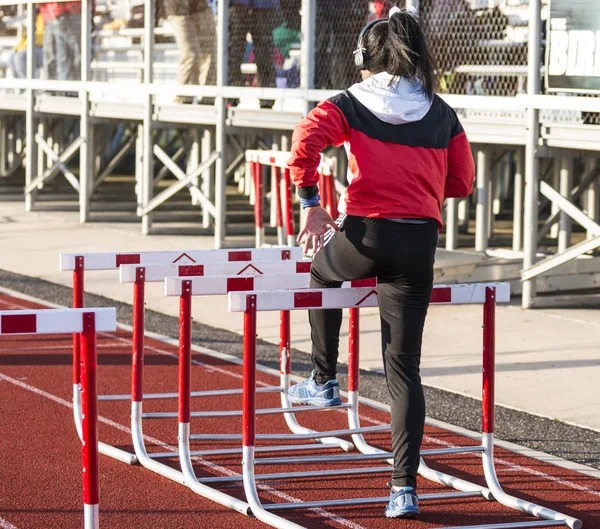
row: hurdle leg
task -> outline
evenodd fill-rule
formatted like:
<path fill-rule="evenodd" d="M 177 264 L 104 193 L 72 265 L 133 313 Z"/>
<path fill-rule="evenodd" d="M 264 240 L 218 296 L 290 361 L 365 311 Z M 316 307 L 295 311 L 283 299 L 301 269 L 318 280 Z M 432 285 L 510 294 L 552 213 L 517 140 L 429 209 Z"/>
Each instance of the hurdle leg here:
<path fill-rule="evenodd" d="M 97 420 L 96 347 L 95 318 L 94 313 L 84 313 L 83 318 L 83 331 L 78 342 L 81 346 L 82 358 L 81 368 L 82 422 L 81 426 L 83 439 L 82 450 L 83 500 L 84 504 L 84 529 L 99 529 L 98 445 Z"/>
<path fill-rule="evenodd" d="M 136 268 L 136 279 L 134 285 L 133 316 L 132 345 L 132 402 L 131 425 L 133 444 L 136 458 L 139 463 L 146 468 L 156 473 L 180 484 L 185 485 L 185 478 L 181 472 L 150 458 L 145 447 L 142 423 L 143 379 L 145 312 L 144 307 L 145 287 L 144 268 Z"/>
<path fill-rule="evenodd" d="M 82 433 L 81 400 L 80 373 L 80 335 L 73 333 L 73 363 L 72 368 L 73 390 L 73 408 L 75 424 L 79 438 L 83 439 Z M 84 256 L 75 256 L 75 268 L 73 272 L 73 308 L 83 308 L 84 302 Z"/>
<path fill-rule="evenodd" d="M 192 297 L 190 281 L 183 281 L 180 302 L 179 369 L 179 380 L 178 384 L 179 394 L 178 418 L 179 444 L 179 457 L 185 483 L 191 490 L 200 495 L 243 514 L 249 514 L 249 505 L 245 502 L 216 490 L 198 481 L 193 468 L 190 449 L 190 422 L 191 414 L 190 410 L 191 404 L 191 329 L 192 324 L 191 313 L 191 303 Z"/>
<path fill-rule="evenodd" d="M 81 387 L 80 383 L 81 377 L 81 336 L 74 333 L 73 338 L 73 409 L 75 424 L 79 438 L 83 441 L 82 428 L 82 416 Z M 83 308 L 84 304 L 84 256 L 77 256 L 75 259 L 75 269 L 73 275 L 73 308 Z M 107 444 L 99 442 L 99 452 L 103 454 L 128 464 L 132 465 L 137 462 L 136 457 L 130 453 Z"/>
<path fill-rule="evenodd" d="M 283 185 L 284 198 L 285 220 L 286 232 L 287 246 L 295 246 L 295 235 L 294 222 L 292 198 L 292 188 L 290 172 L 290 168 L 284 168 L 284 187 Z"/>
<path fill-rule="evenodd" d="M 265 241 L 264 218 L 264 212 L 263 208 L 264 204 L 264 189 L 262 169 L 260 162 L 256 161 L 252 163 L 252 169 L 253 175 L 255 200 L 254 204 L 255 224 L 255 246 L 258 248 L 262 247 Z"/>
<path fill-rule="evenodd" d="M 281 408 L 293 410 L 293 405 L 289 402 L 288 393 L 290 385 L 289 377 L 291 372 L 291 336 L 290 311 L 281 311 L 280 316 L 280 384 L 282 388 L 281 397 Z M 306 434 L 315 433 L 315 431 L 304 427 L 299 424 L 293 412 L 289 413 L 285 413 L 284 416 L 286 423 L 292 432 L 296 434 Z M 325 438 L 315 439 L 319 443 L 336 444 L 346 452 L 353 451 L 354 445 L 350 442 L 342 439 L 331 437 L 323 437 Z"/>
<path fill-rule="evenodd" d="M 493 448 L 494 450 L 495 358 L 495 321 L 496 289 L 491 287 L 486 287 L 486 299 L 483 309 L 483 377 L 482 400 L 482 440 L 484 451 L 482 455 L 483 461 L 483 468 L 486 482 L 494 497 L 499 503 L 516 510 L 524 512 L 544 520 L 550 520 L 563 521 L 565 525 L 572 529 L 580 529 L 584 526 L 580 520 L 560 513 L 525 500 L 519 499 L 504 492 L 500 484 L 495 470 Z M 522 526 L 527 527 L 525 521 Z"/>
<path fill-rule="evenodd" d="M 281 189 L 281 171 L 279 167 L 275 166 L 273 168 L 274 177 L 273 175 L 273 181 L 272 198 L 275 202 L 276 230 L 277 228 L 277 244 L 281 246 L 285 245 L 285 240 L 283 226 L 282 204 Z"/>
<path fill-rule="evenodd" d="M 360 321 L 359 316 L 360 309 L 351 307 L 349 318 L 349 344 L 348 367 L 348 400 L 351 406 L 348 410 L 349 427 L 354 430 L 361 429 L 359 414 L 359 394 L 358 390 L 359 382 Z M 424 478 L 437 483 L 445 485 L 464 492 L 478 492 L 485 498 L 489 500 L 493 499 L 490 490 L 484 487 L 433 469 L 429 468 L 421 456 L 418 472 Z M 384 453 L 381 449 L 374 447 L 367 443 L 362 433 L 352 434 L 352 439 L 358 450 L 363 454 Z M 389 431 L 390 427 L 388 427 L 373 431 Z M 386 461 L 393 466 L 393 458 Z"/>
<path fill-rule="evenodd" d="M 246 300 L 246 310 L 244 314 L 243 355 L 243 406 L 242 427 L 243 461 L 242 460 L 244 490 L 253 515 L 257 518 L 270 526 L 282 529 L 303 529 L 300 525 L 293 523 L 265 510 L 260 501 L 257 490 L 254 469 L 255 435 L 255 416 L 256 408 L 255 404 L 256 388 L 256 322 L 257 316 L 255 295 L 247 295 Z"/>

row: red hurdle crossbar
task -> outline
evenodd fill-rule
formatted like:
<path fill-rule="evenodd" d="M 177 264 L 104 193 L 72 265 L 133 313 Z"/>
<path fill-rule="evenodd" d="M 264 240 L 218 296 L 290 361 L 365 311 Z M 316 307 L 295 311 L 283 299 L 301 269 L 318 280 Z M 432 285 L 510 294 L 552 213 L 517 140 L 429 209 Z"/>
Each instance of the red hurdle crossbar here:
<path fill-rule="evenodd" d="M 84 507 L 84 529 L 99 529 L 99 491 L 97 415 L 97 386 L 96 373 L 97 369 L 96 338 L 97 332 L 114 332 L 116 328 L 116 312 L 114 308 L 90 308 L 88 309 L 57 309 L 0 311 L 0 335 L 27 335 L 72 334 L 77 335 L 80 357 L 79 381 L 81 386 L 81 404 L 83 415 L 81 424 L 82 444 L 82 492 Z"/>

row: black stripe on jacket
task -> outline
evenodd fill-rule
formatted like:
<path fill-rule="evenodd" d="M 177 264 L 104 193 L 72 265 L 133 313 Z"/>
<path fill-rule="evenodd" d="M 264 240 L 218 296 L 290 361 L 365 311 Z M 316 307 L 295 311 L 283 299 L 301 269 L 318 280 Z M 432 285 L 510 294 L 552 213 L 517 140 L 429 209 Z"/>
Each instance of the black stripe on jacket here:
<path fill-rule="evenodd" d="M 454 110 L 435 94 L 430 111 L 419 121 L 395 125 L 384 122 L 378 118 L 354 96 L 347 90 L 330 99 L 343 113 L 350 127 L 374 139 L 414 147 L 419 147 L 437 149 L 447 149 L 451 139 L 464 131 Z"/>

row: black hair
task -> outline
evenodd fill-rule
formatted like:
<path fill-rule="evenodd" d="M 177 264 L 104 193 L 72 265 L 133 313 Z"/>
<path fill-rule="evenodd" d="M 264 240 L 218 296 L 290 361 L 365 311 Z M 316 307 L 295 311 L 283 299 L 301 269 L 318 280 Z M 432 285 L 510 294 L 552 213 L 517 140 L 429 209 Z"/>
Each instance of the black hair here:
<path fill-rule="evenodd" d="M 425 36 L 415 15 L 405 11 L 400 11 L 391 16 L 388 22 L 382 22 L 374 25 L 367 33 L 364 38 L 364 46 L 368 59 L 367 69 L 373 73 L 387 72 L 396 78 L 403 77 L 411 79 L 419 79 L 423 84 L 423 89 L 428 96 L 432 97 L 437 85 L 434 62 L 429 50 Z"/>

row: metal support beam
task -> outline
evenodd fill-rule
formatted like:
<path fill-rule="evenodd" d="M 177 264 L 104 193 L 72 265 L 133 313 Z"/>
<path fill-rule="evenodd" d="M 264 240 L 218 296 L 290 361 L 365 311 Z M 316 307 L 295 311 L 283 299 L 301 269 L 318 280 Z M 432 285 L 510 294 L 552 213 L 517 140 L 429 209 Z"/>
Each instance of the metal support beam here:
<path fill-rule="evenodd" d="M 26 156 L 25 185 L 26 189 L 25 194 L 25 211 L 32 211 L 35 199 L 35 191 L 37 186 L 32 186 L 37 166 L 37 149 L 35 139 L 35 100 L 33 88 L 26 88 L 27 103 L 26 108 Z M 28 79 L 33 79 L 35 70 L 35 38 L 28 38 L 26 52 L 26 71 Z M 33 2 L 30 0 L 27 3 L 27 35 L 35 35 L 35 11 Z"/>
<path fill-rule="evenodd" d="M 146 208 L 152 199 L 154 191 L 154 167 L 153 144 L 153 97 L 149 90 L 144 97 L 143 137 L 142 146 L 143 152 L 141 180 L 141 196 L 142 207 Z M 149 88 L 153 80 L 154 31 L 155 23 L 155 0 L 147 0 L 144 4 L 144 84 Z M 142 215 L 142 233 L 145 235 L 149 234 L 152 226 L 152 217 L 149 212 Z"/>
<path fill-rule="evenodd" d="M 597 178 L 590 185 L 586 194 L 586 205 L 585 209 L 588 216 L 597 223 L 600 219 L 598 208 L 600 197 L 600 182 Z M 585 165 L 586 170 L 596 166 L 596 160 L 587 158 Z M 587 238 L 594 237 L 589 231 L 587 234 Z"/>
<path fill-rule="evenodd" d="M 521 281 L 528 281 L 559 266 L 575 259 L 580 256 L 592 251 L 600 247 L 600 235 L 593 238 L 585 240 L 569 248 L 565 251 L 545 259 L 536 264 L 528 269 L 521 271 Z"/>
<path fill-rule="evenodd" d="M 555 190 L 560 188 L 561 169 L 562 169 L 561 159 L 557 157 L 553 161 L 552 182 L 552 186 Z M 550 232 L 549 237 L 553 239 L 558 239 L 559 227 L 558 222 L 552 226 Z M 551 203 L 551 216 L 559 213 L 560 209 L 556 203 Z"/>
<path fill-rule="evenodd" d="M 520 149 L 516 152 L 515 163 L 514 185 L 513 198 L 513 239 L 512 248 L 515 252 L 523 250 L 523 208 L 524 186 L 524 151 Z"/>
<path fill-rule="evenodd" d="M 560 207 L 561 211 L 573 219 L 595 237 L 600 235 L 600 225 L 595 222 L 591 219 L 582 211 L 566 198 L 564 197 L 545 182 L 540 182 L 540 192 L 553 203 L 555 203 Z"/>
<path fill-rule="evenodd" d="M 591 184 L 597 179 L 600 174 L 600 169 L 595 165 L 589 168 L 582 176 L 579 185 L 573 188 L 571 202 L 575 203 L 580 199 Z M 560 215 L 560 211 L 557 214 L 550 217 L 539 230 L 538 242 L 540 242 L 547 234 L 553 224 L 559 221 Z"/>
<path fill-rule="evenodd" d="M 102 183 L 112 172 L 116 167 L 128 153 L 136 142 L 137 138 L 137 134 L 133 134 L 125 143 L 121 148 L 117 154 L 112 158 L 105 168 L 100 174 L 97 178 L 94 185 L 96 187 Z"/>
<path fill-rule="evenodd" d="M 143 174 L 143 147 L 144 131 L 143 124 L 139 124 L 137 127 L 135 150 L 135 192 L 137 200 L 137 206 L 139 209 L 142 205 L 142 196 Z"/>
<path fill-rule="evenodd" d="M 194 172 L 187 176 L 156 144 L 153 151 L 159 159 L 164 163 L 179 180 L 150 200 L 148 204 L 144 204 L 139 211 L 138 215 L 146 215 L 170 198 L 183 189 L 187 187 L 192 195 L 215 217 L 217 212 L 215 207 L 205 195 L 196 187 L 192 183 L 198 176 L 220 157 L 219 153 L 213 152 L 207 161 L 198 166 Z"/>
<path fill-rule="evenodd" d="M 300 87 L 305 90 L 304 113 L 308 114 L 311 104 L 308 100 L 308 91 L 314 88 L 315 84 L 315 70 L 314 66 L 315 48 L 316 16 L 316 0 L 302 0 L 301 5 L 301 33 L 302 37 L 301 46 Z"/>
<path fill-rule="evenodd" d="M 229 0 L 220 0 L 218 4 L 217 31 L 218 40 L 217 49 L 217 62 L 216 60 L 218 95 L 216 101 L 217 118 L 215 140 L 215 150 L 219 153 L 224 154 L 226 148 L 225 126 L 226 114 L 226 102 L 223 96 L 223 87 L 227 84 L 228 74 L 227 66 L 228 32 L 228 22 Z M 223 246 L 226 234 L 226 176 L 224 155 L 216 158 L 215 169 L 215 229 L 214 240 L 215 248 L 219 249 Z"/>
<path fill-rule="evenodd" d="M 183 156 L 189 152 L 190 145 L 186 144 L 178 149 L 174 154 L 171 159 L 174 163 L 178 163 Z M 168 166 L 163 165 L 153 181 L 154 185 L 155 186 L 164 179 L 167 175 L 172 174 Z M 197 205 L 193 200 L 191 204 Z M 196 185 L 196 183 L 193 184 Z"/>
<path fill-rule="evenodd" d="M 571 193 L 573 177 L 573 160 L 569 158 L 564 157 L 560 159 L 559 184 L 559 190 L 561 195 L 567 200 L 571 201 Z M 560 218 L 558 238 L 558 253 L 563 252 L 571 245 L 571 231 L 572 225 L 570 217 L 562 210 L 560 213 Z"/>
<path fill-rule="evenodd" d="M 456 250 L 458 247 L 458 207 L 459 199 L 455 198 L 448 198 L 446 205 L 446 245 L 445 243 L 446 250 Z"/>
<path fill-rule="evenodd" d="M 189 175 L 197 168 L 201 160 L 201 150 L 200 129 L 192 129 L 189 134 L 191 142 L 188 149 L 188 155 L 186 163 L 186 173 Z M 200 179 L 197 177 L 192 183 L 197 189 L 200 185 Z M 200 205 L 196 197 L 192 195 L 192 205 L 196 206 Z"/>
<path fill-rule="evenodd" d="M 88 90 L 84 88 L 79 93 L 81 104 L 80 127 L 80 135 L 83 140 L 79 153 L 79 204 L 80 208 L 79 217 L 80 223 L 84 223 L 89 219 L 90 199 L 93 191 L 94 171 L 95 166 L 94 162 L 95 152 L 93 142 L 93 126 L 90 122 L 90 95 Z M 90 0 L 81 0 L 81 7 L 81 82 L 86 83 L 90 80 L 91 48 L 92 6 Z"/>
<path fill-rule="evenodd" d="M 65 165 L 76 153 L 83 142 L 82 137 L 77 138 L 68 148 L 59 155 L 57 155 L 44 139 L 36 135 L 33 142 L 40 146 L 47 155 L 50 160 L 54 161 L 53 165 L 43 173 L 41 175 L 37 175 L 35 179 L 26 186 L 25 193 L 30 193 L 40 186 L 53 178 L 61 170 L 64 175 L 76 191 L 79 192 L 79 182 L 73 173 Z"/>
<path fill-rule="evenodd" d="M 214 189 L 215 167 L 211 165 L 202 175 L 202 191 L 207 198 L 212 202 L 214 201 Z M 201 162 L 207 161 L 214 150 L 214 136 L 211 130 L 207 128 L 203 131 L 201 143 Z M 203 227 L 207 229 L 211 227 L 214 219 L 206 208 L 203 208 L 203 219 L 202 223 Z M 225 179 L 227 179 L 229 175 L 229 167 L 225 169 Z"/>
<path fill-rule="evenodd" d="M 475 250 L 479 252 L 484 252 L 488 249 L 489 211 L 490 207 L 489 200 L 490 175 L 488 154 L 485 150 L 481 149 L 477 151 L 477 183 L 476 226 L 476 233 Z"/>
<path fill-rule="evenodd" d="M 539 170 L 537 153 L 540 133 L 539 110 L 530 105 L 527 109 L 527 129 L 525 163 L 524 253 L 523 268 L 528 269 L 535 264 L 537 251 L 538 227 Z M 527 96 L 533 96 L 539 93 L 541 84 L 540 69 L 542 60 L 541 51 L 541 0 L 529 0 L 529 18 Z M 529 308 L 533 305 L 535 294 L 535 283 L 532 279 L 523 283 L 522 298 L 522 308 Z"/>

